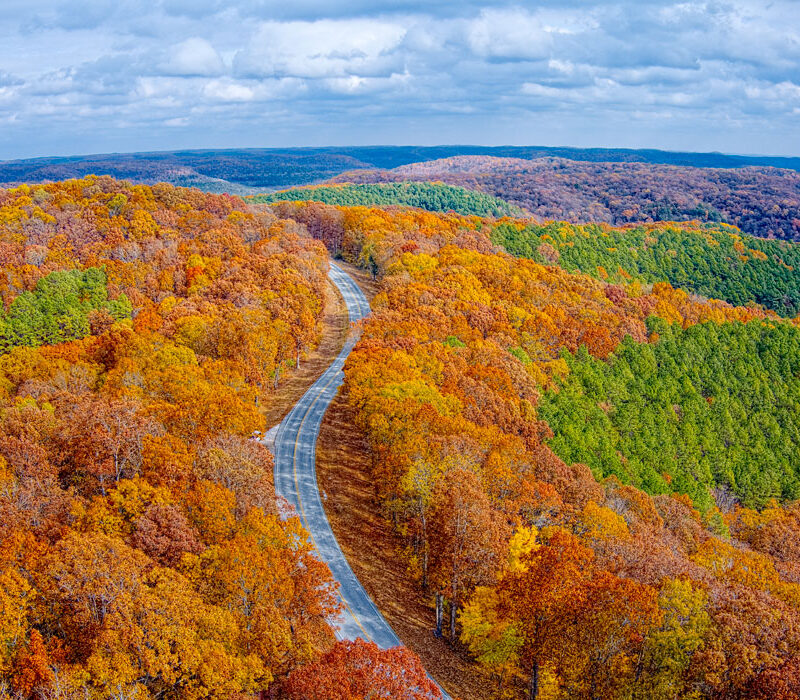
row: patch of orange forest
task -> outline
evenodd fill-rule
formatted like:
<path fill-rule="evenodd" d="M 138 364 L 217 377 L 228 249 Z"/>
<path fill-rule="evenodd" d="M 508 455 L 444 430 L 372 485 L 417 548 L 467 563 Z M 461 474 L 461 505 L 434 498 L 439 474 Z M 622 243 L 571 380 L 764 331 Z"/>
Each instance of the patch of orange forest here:
<path fill-rule="evenodd" d="M 292 371 L 279 385 L 277 391 L 270 398 L 269 404 L 264 407 L 265 426 L 269 428 L 278 424 L 335 358 L 343 346 L 349 327 L 345 305 L 341 295 L 333 284 L 328 282 L 326 304 L 322 322 L 323 327 L 321 342 L 301 363 L 300 368 Z"/>
<path fill-rule="evenodd" d="M 324 418 L 317 446 L 317 476 L 327 515 L 334 533 L 352 569 L 379 609 L 405 645 L 418 655 L 426 669 L 451 696 L 479 700 L 492 697 L 492 685 L 471 661 L 466 653 L 452 648 L 446 640 L 435 638 L 433 634 L 434 612 L 408 573 L 398 552 L 399 541 L 388 523 L 378 515 L 379 507 L 369 472 L 369 457 L 366 451 L 366 443 L 354 426 L 353 411 L 339 395 L 331 405 Z"/>

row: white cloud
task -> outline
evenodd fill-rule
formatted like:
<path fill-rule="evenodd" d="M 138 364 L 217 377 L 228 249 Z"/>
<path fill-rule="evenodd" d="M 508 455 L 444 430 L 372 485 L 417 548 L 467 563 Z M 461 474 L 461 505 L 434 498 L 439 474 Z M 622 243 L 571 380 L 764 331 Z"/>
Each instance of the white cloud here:
<path fill-rule="evenodd" d="M 434 141 L 584 143 L 704 148 L 710 133 L 715 150 L 781 151 L 800 140 L 798 80 L 800 73 L 800 0 L 618 0 L 523 2 L 516 0 L 298 0 L 288 3 L 277 0 L 89 0 L 1 0 L 0 5 L 0 67 L 0 119 L 0 157 L 46 152 L 45 138 L 63 148 L 97 151 L 98 123 L 115 150 L 136 150 L 130 134 L 139 133 L 145 147 L 170 147 L 179 141 L 209 145 L 232 143 L 231 132 L 253 140 L 280 138 L 295 145 L 322 139 L 339 142 Z"/>
<path fill-rule="evenodd" d="M 184 76 L 218 76 L 224 73 L 225 67 L 220 55 L 210 42 L 202 38 L 192 37 L 175 46 L 165 67 L 167 72 L 173 75 Z"/>
<path fill-rule="evenodd" d="M 233 61 L 237 74 L 254 77 L 291 76 L 305 78 L 328 78 L 355 75 L 372 75 L 386 73 L 390 66 L 389 53 L 398 47 L 406 31 L 399 23 L 368 19 L 322 20 L 312 22 L 264 22 L 249 43 L 249 47 L 239 52 Z"/>
<path fill-rule="evenodd" d="M 392 91 L 408 87 L 412 81 L 411 75 L 407 73 L 395 73 L 387 77 L 370 77 L 366 78 L 353 75 L 346 77 L 325 79 L 322 84 L 331 92 L 350 95 Z"/>
<path fill-rule="evenodd" d="M 253 100 L 255 96 L 255 92 L 251 87 L 235 81 L 227 80 L 214 80 L 209 82 L 204 86 L 203 91 L 204 96 L 214 100 L 226 102 L 247 102 Z"/>
<path fill-rule="evenodd" d="M 559 37 L 573 35 L 587 30 L 593 24 L 589 13 L 569 11 L 539 11 L 534 13 L 521 9 L 483 9 L 477 18 L 469 22 L 467 31 L 468 43 L 472 51 L 481 56 L 517 60 L 535 60 L 549 58 L 556 49 Z"/>
<path fill-rule="evenodd" d="M 794 105 L 800 106 L 800 85 L 790 81 L 784 81 L 777 84 L 753 84 L 747 85 L 744 89 L 745 94 L 748 99 L 762 101 L 769 101 L 776 102 L 787 107 Z"/>

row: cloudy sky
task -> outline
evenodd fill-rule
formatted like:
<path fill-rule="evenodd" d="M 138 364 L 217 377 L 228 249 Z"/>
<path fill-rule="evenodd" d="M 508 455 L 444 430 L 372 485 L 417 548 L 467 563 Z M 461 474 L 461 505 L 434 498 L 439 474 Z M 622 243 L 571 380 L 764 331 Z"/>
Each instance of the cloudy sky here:
<path fill-rule="evenodd" d="M 800 0 L 725 0 L 704 2 L 547 0 L 511 4 L 481 0 L 89 0 L 0 0 L 0 158 L 200 147 L 457 143 L 646 147 L 800 156 Z"/>

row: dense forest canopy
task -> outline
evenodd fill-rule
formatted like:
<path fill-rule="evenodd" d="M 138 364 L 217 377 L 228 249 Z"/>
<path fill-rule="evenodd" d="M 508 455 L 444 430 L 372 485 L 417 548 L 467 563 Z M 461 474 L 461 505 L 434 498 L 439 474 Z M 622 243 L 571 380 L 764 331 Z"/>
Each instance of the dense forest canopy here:
<path fill-rule="evenodd" d="M 38 280 L 33 291 L 24 292 L 13 300 L 7 312 L 0 312 L 0 352 L 7 352 L 14 347 L 25 345 L 30 346 L 51 345 L 84 337 L 90 334 L 91 322 L 101 323 L 105 320 L 118 320 L 129 319 L 132 314 L 131 304 L 123 292 L 115 300 L 109 300 L 104 270 L 96 268 L 88 268 L 84 270 L 71 270 L 55 271 Z"/>
<path fill-rule="evenodd" d="M 459 214 L 483 216 L 506 216 L 523 215 L 520 209 L 497 198 L 464 188 L 435 183 L 400 182 L 392 183 L 321 186 L 291 189 L 252 197 L 251 201 L 258 203 L 273 203 L 279 201 L 314 201 L 343 206 L 396 205 L 410 206 L 436 212 L 452 211 Z"/>
<path fill-rule="evenodd" d="M 395 522 L 408 565 L 431 602 L 440 601 L 442 633 L 456 645 L 463 645 L 509 697 L 565 698 L 790 698 L 800 682 L 800 506 L 797 502 L 797 328 L 763 309 L 694 298 L 665 282 L 616 284 L 498 252 L 490 237 L 493 223 L 475 217 L 304 203 L 279 203 L 274 211 L 302 223 L 339 255 L 368 269 L 383 281 L 361 339 L 345 365 L 347 397 L 370 447 L 372 478 L 385 516 Z M 636 373 L 651 380 L 644 387 Z"/>
<path fill-rule="evenodd" d="M 655 221 L 692 220 L 729 223 L 754 236 L 792 240 L 800 239 L 800 173 L 790 170 L 751 167 L 736 169 L 685 167 L 644 163 L 594 163 L 548 158 L 533 160 L 471 156 L 461 156 L 442 160 L 411 164 L 387 171 L 354 171 L 335 177 L 334 181 L 370 183 L 416 180 L 439 181 L 480 191 L 524 208 L 541 221 L 562 220 L 574 223 L 604 222 L 616 225 Z"/>
<path fill-rule="evenodd" d="M 794 311 L 796 249 L 786 243 L 751 239 L 729 228 L 674 224 L 621 229 L 552 225 L 395 207 L 339 206 L 294 200 L 250 207 L 236 197 L 93 178 L 0 191 L 0 293 L 5 344 L 0 367 L 0 698 L 236 698 L 261 692 L 300 699 L 315 693 L 397 696 L 397 678 L 411 679 L 419 698 L 437 697 L 413 654 L 336 641 L 328 621 L 339 605 L 330 571 L 314 557 L 307 533 L 275 503 L 271 454 L 250 436 L 265 427 L 263 413 L 295 366 L 319 342 L 329 252 L 368 270 L 381 284 L 358 344 L 345 365 L 345 393 L 370 452 L 369 465 L 381 513 L 396 526 L 399 552 L 431 605 L 432 624 L 451 643 L 465 649 L 506 695 L 545 698 L 791 700 L 800 682 L 800 508 L 797 464 L 800 336 Z"/>
<path fill-rule="evenodd" d="M 705 512 L 715 505 L 714 492 L 730 491 L 747 506 L 762 508 L 772 499 L 792 502 L 800 497 L 800 329 L 788 324 L 740 323 L 705 323 L 682 329 L 653 317 L 650 329 L 659 339 L 650 343 L 637 343 L 627 338 L 604 363 L 585 352 L 565 355 L 570 371 L 540 400 L 539 415 L 555 433 L 549 444 L 565 461 L 586 463 L 599 479 L 611 475 L 653 494 L 677 491 L 690 495 L 694 503 Z"/>
<path fill-rule="evenodd" d="M 653 224 L 616 228 L 598 224 L 578 225 L 556 222 L 542 225 L 523 222 L 505 221 L 492 228 L 491 239 L 512 254 L 529 258 L 545 264 L 556 264 L 569 271 L 580 271 L 612 283 L 625 284 L 635 279 L 648 283 L 667 281 L 673 285 L 705 296 L 722 299 L 736 305 L 756 302 L 784 316 L 796 316 L 800 311 L 800 243 L 760 239 L 743 234 L 729 226 L 717 224 Z"/>
<path fill-rule="evenodd" d="M 364 663 L 386 672 L 362 679 L 364 692 L 387 692 L 388 675 L 420 678 L 419 662 L 409 652 L 391 655 L 365 643 L 348 668 L 328 621 L 340 607 L 331 573 L 312 553 L 312 546 L 298 519 L 280 511 L 272 484 L 273 456 L 251 435 L 265 428 L 262 408 L 269 405 L 287 373 L 318 340 L 326 290 L 327 252 L 295 223 L 266 212 L 252 214 L 240 199 L 162 185 L 151 187 L 94 177 L 0 192 L 0 291 L 3 303 L 4 354 L 0 355 L 0 698 L 99 698 L 173 699 L 253 697 L 256 693 L 292 693 Z M 420 699 L 439 697 L 422 676 Z"/>

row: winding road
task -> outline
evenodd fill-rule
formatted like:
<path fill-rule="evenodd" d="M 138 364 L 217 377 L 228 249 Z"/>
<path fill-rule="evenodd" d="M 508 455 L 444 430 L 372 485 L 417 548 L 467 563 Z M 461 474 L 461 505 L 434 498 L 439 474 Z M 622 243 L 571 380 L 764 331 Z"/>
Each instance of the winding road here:
<path fill-rule="evenodd" d="M 402 644 L 355 576 L 336 540 L 326 516 L 318 488 L 316 474 L 316 443 L 324 414 L 344 380 L 343 364 L 357 341 L 357 334 L 351 332 L 341 351 L 335 360 L 292 409 L 279 426 L 275 439 L 274 450 L 275 459 L 274 480 L 276 493 L 285 498 L 294 507 L 304 526 L 310 534 L 320 558 L 328 565 L 339 584 L 344 609 L 338 620 L 331 621 L 337 628 L 337 638 L 351 640 L 359 638 L 373 641 L 381 648 L 386 649 Z M 369 304 L 363 293 L 349 275 L 332 263 L 329 276 L 343 296 L 351 323 L 366 317 L 370 310 Z"/>

